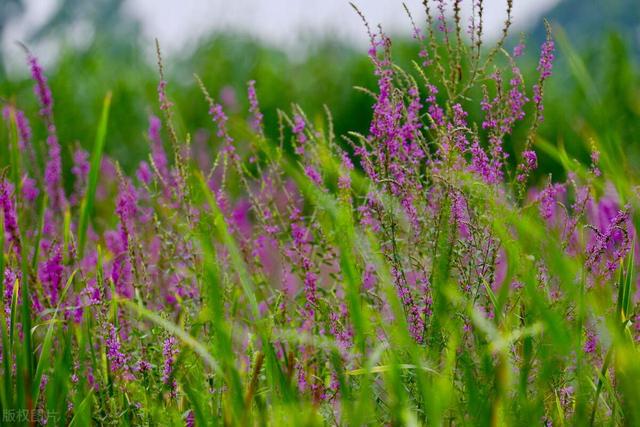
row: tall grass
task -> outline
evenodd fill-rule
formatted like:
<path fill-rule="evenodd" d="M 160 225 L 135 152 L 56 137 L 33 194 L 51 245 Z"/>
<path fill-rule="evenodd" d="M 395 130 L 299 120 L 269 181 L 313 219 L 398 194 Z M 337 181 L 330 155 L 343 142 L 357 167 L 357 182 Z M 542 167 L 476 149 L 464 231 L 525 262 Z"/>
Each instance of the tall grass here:
<path fill-rule="evenodd" d="M 564 148 L 536 135 L 545 118 L 544 89 L 551 76 L 555 45 L 550 33 L 541 48 L 535 81 L 526 83 L 518 64 L 523 45 L 508 53 L 504 46 L 510 25 L 511 1 L 502 37 L 494 47 L 483 48 L 482 1 L 475 3 L 470 28 L 460 22 L 460 1 L 453 2 L 453 21 L 446 20 L 445 2 L 426 2 L 426 27 L 422 30 L 410 16 L 419 53 L 411 68 L 403 69 L 393 63 L 391 39 L 364 22 L 372 43 L 369 54 L 378 88 L 370 94 L 373 114 L 368 132 L 335 136 L 331 114 L 311 120 L 297 105 L 278 113 L 279 138 L 266 137 L 259 105 L 260 82 L 248 85 L 249 120 L 232 120 L 198 77 L 203 96 L 197 102 L 210 113 L 214 135 L 208 138 L 193 137 L 176 124 L 180 106 L 174 104 L 159 53 L 158 117 L 151 116 L 146 140 L 150 154 L 130 177 L 103 151 L 117 141 L 107 134 L 111 94 L 104 99 L 92 154 L 76 148 L 72 165 L 62 164 L 74 176 L 72 192 L 65 189 L 51 93 L 37 60 L 29 55 L 41 116 L 47 140 L 34 140 L 19 102 L 5 102 L 0 182 L 0 270 L 3 300 L 0 397 L 3 424 L 94 425 L 515 425 L 525 424 L 632 425 L 639 421 L 636 310 L 638 204 L 634 170 L 615 161 L 620 146 L 585 140 L 592 157 L 588 165 L 571 158 Z M 531 184 L 541 151 L 564 167 L 567 179 Z M 508 161 L 506 142 L 524 148 Z M 579 73 L 587 72 L 574 57 L 573 68 Z"/>

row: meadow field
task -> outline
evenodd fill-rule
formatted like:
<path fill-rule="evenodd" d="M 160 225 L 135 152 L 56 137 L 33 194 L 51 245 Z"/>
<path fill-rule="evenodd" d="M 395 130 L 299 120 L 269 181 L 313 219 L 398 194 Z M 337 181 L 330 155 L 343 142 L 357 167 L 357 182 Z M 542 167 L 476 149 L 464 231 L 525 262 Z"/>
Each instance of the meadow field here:
<path fill-rule="evenodd" d="M 578 48 L 563 29 L 544 21 L 541 39 L 511 33 L 513 1 L 505 1 L 506 20 L 498 41 L 486 41 L 482 0 L 473 1 L 470 21 L 461 19 L 462 1 L 425 0 L 421 16 L 406 14 L 413 38 L 393 38 L 353 6 L 370 41 L 367 52 L 332 41 L 320 43 L 302 60 L 242 36 L 216 35 L 178 65 L 163 58 L 161 43 L 155 42 L 157 64 L 149 64 L 135 48 L 117 51 L 100 39 L 85 53 L 64 50 L 49 70 L 27 43 L 21 47 L 28 76 L 16 79 L 0 73 L 0 297 L 0 425 L 263 426 L 385 425 L 432 426 L 629 426 L 640 425 L 640 294 L 638 290 L 640 205 L 640 73 L 623 37 L 612 34 L 593 49 Z"/>

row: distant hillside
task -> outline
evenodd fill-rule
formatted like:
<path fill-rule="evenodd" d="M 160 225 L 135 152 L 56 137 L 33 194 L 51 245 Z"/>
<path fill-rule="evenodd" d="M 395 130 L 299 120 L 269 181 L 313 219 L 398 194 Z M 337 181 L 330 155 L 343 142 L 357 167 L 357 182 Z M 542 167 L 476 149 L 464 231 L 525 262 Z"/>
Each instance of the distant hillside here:
<path fill-rule="evenodd" d="M 556 26 L 560 26 L 565 30 L 570 41 L 579 49 L 597 46 L 603 38 L 613 31 L 619 33 L 626 42 L 630 51 L 635 52 L 636 57 L 640 59 L 640 0 L 563 0 L 545 15 L 550 22 Z M 532 37 L 538 41 L 544 39 L 544 28 L 541 23 L 532 33 Z"/>

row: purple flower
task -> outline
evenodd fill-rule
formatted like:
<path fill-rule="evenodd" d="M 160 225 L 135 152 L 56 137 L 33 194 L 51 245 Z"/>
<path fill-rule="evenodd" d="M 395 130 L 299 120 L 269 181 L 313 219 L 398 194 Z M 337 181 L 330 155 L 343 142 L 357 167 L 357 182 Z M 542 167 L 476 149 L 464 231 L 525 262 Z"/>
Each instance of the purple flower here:
<path fill-rule="evenodd" d="M 309 179 L 319 186 L 323 185 L 322 184 L 322 178 L 319 172 L 311 165 L 306 165 L 304 169 L 306 174 Z"/>
<path fill-rule="evenodd" d="M 556 203 L 557 203 L 556 199 L 558 195 L 564 192 L 564 187 L 560 184 L 554 184 L 550 183 L 538 196 L 540 215 L 541 213 L 542 218 L 548 221 L 552 219 L 554 215 L 555 211 Z"/>
<path fill-rule="evenodd" d="M 16 110 L 16 121 L 19 133 L 19 138 L 20 136 L 19 143 L 21 149 L 25 149 L 29 143 L 31 139 L 31 129 L 28 121 L 23 112 L 19 110 Z"/>
<path fill-rule="evenodd" d="M 537 156 L 535 151 L 530 150 L 525 150 L 522 154 L 524 162 L 518 165 L 518 173 L 516 177 L 519 182 L 525 182 L 531 171 L 537 169 Z"/>
<path fill-rule="evenodd" d="M 404 307 L 411 336 L 417 343 L 422 343 L 424 328 L 424 320 L 421 315 L 419 306 L 415 304 L 411 290 L 409 286 L 407 275 L 393 267 L 392 272 L 398 295 Z M 412 274 L 411 278 L 415 281 L 416 277 Z"/>
<path fill-rule="evenodd" d="M 408 89 L 407 93 L 410 98 L 409 106 L 407 105 L 405 122 L 400 130 L 400 135 L 403 140 L 404 138 L 405 143 L 409 141 L 413 141 L 417 131 L 423 126 L 420 120 L 420 111 L 422 110 L 423 106 L 420 100 L 420 95 L 416 86 L 412 86 Z"/>
<path fill-rule="evenodd" d="M 538 83 L 533 86 L 533 91 L 534 95 L 533 100 L 536 107 L 536 111 L 538 120 L 541 123 L 544 119 L 543 112 L 544 108 L 542 103 L 543 97 L 543 86 L 546 79 L 551 76 L 553 64 L 555 44 L 549 35 L 547 39 L 541 46 L 541 52 L 537 69 L 539 73 L 539 78 Z"/>
<path fill-rule="evenodd" d="M 88 175 L 90 167 L 88 159 L 89 155 L 88 151 L 81 149 L 79 149 L 74 152 L 73 159 L 74 165 L 71 170 L 74 175 L 83 182 L 85 181 Z"/>
<path fill-rule="evenodd" d="M 425 68 L 429 67 L 432 63 L 432 61 L 426 48 L 423 47 L 419 52 L 419 57 L 423 59 L 421 65 Z"/>
<path fill-rule="evenodd" d="M 512 55 L 516 58 L 522 56 L 525 46 L 522 42 L 521 42 L 514 46 Z"/>
<path fill-rule="evenodd" d="M 133 297 L 133 274 L 129 251 L 130 237 L 133 230 L 134 220 L 138 211 L 137 202 L 137 195 L 133 186 L 127 180 L 121 183 L 117 199 L 116 212 L 120 220 L 118 232 L 114 234 L 110 234 L 112 242 L 109 247 L 115 254 L 111 270 L 111 277 L 118 294 L 128 298 Z"/>
<path fill-rule="evenodd" d="M 4 319 L 10 320 L 9 316 L 11 308 L 11 303 L 15 284 L 21 277 L 21 273 L 10 268 L 6 268 L 4 272 L 4 277 L 0 277 L 3 281 L 4 289 L 4 294 L 0 296 L 4 299 L 5 304 L 4 306 L 6 318 Z"/>
<path fill-rule="evenodd" d="M 39 191 L 37 184 L 35 180 L 25 175 L 22 182 L 22 194 L 25 200 L 32 202 L 38 197 Z"/>
<path fill-rule="evenodd" d="M 8 105 L 3 108 L 3 118 L 8 122 L 10 121 L 12 111 L 15 115 L 15 119 L 18 132 L 18 144 L 20 149 L 24 150 L 30 142 L 32 133 L 28 120 L 25 115 L 24 112 L 9 105 Z"/>
<path fill-rule="evenodd" d="M 307 235 L 309 234 L 309 230 L 305 226 L 297 222 L 291 223 L 292 236 L 296 245 L 304 245 L 307 241 Z"/>
<path fill-rule="evenodd" d="M 226 132 L 225 131 L 226 122 L 228 121 L 228 117 L 224 112 L 222 105 L 218 104 L 215 104 L 210 108 L 209 113 L 212 117 L 213 121 L 218 125 L 218 130 L 217 137 L 224 137 Z"/>
<path fill-rule="evenodd" d="M 35 92 L 39 99 L 42 108 L 40 113 L 45 120 L 47 126 L 48 134 L 46 141 L 48 148 L 48 159 L 45 166 L 45 181 L 47 194 L 53 210 L 62 210 L 66 202 L 62 179 L 62 174 L 61 149 L 56 134 L 56 130 L 53 118 L 53 99 L 42 69 L 35 57 L 29 54 L 28 59 L 30 65 L 32 77 L 35 83 Z"/>
<path fill-rule="evenodd" d="M 127 225 L 131 224 L 137 212 L 137 201 L 138 197 L 135 188 L 126 178 L 122 184 L 121 184 L 116 203 L 116 212 L 122 223 Z"/>
<path fill-rule="evenodd" d="M 91 366 L 87 368 L 87 381 L 89 385 L 93 391 L 98 391 L 99 387 L 97 382 L 93 373 L 93 369 Z"/>
<path fill-rule="evenodd" d="M 167 185 L 170 184 L 171 178 L 169 170 L 169 163 L 163 145 L 160 133 L 161 125 L 161 121 L 157 116 L 151 115 L 149 116 L 148 137 L 151 143 L 151 160 L 163 184 Z M 165 196 L 170 198 L 170 189 L 165 186 Z"/>
<path fill-rule="evenodd" d="M 591 329 L 587 329 L 586 336 L 586 340 L 584 345 L 584 349 L 585 353 L 590 354 L 594 353 L 596 351 L 597 345 L 598 342 L 596 333 L 592 330 Z"/>
<path fill-rule="evenodd" d="M 109 334 L 106 338 L 105 342 L 107 357 L 109 361 L 111 371 L 116 372 L 122 369 L 125 365 L 127 359 L 125 355 L 121 350 L 121 345 L 119 336 L 114 326 L 109 324 Z"/>
<path fill-rule="evenodd" d="M 48 259 L 39 264 L 38 275 L 46 294 L 50 301 L 52 307 L 57 307 L 59 295 L 62 289 L 64 267 L 63 266 L 63 260 L 61 247 L 58 243 L 52 249 Z"/>
<path fill-rule="evenodd" d="M 152 174 L 148 163 L 144 161 L 142 161 L 139 165 L 138 169 L 136 172 L 136 176 L 140 182 L 141 182 L 149 186 L 152 180 Z"/>
<path fill-rule="evenodd" d="M 161 138 L 160 134 L 161 128 L 161 121 L 158 117 L 154 115 L 150 115 L 149 117 L 148 136 L 150 141 L 155 144 L 161 144 Z"/>
<path fill-rule="evenodd" d="M 196 423 L 195 422 L 195 415 L 193 410 L 189 410 L 185 420 L 185 426 L 188 427 L 195 427 Z"/>
<path fill-rule="evenodd" d="M 340 304 L 338 310 L 333 311 L 329 314 L 330 328 L 330 332 L 336 339 L 340 349 L 343 354 L 347 354 L 348 350 L 352 347 L 352 343 L 353 331 L 346 325 L 345 325 L 348 314 L 347 309 L 345 304 Z"/>
<path fill-rule="evenodd" d="M 209 115 L 211 116 L 212 120 L 217 126 L 218 129 L 216 134 L 218 137 L 223 139 L 224 145 L 223 150 L 226 152 L 231 154 L 236 158 L 238 156 L 234 154 L 235 148 L 233 145 L 233 138 L 229 135 L 226 124 L 227 124 L 228 118 L 223 109 L 222 105 L 213 102 L 209 110 Z"/>
<path fill-rule="evenodd" d="M 538 65 L 537 70 L 540 74 L 540 78 L 545 79 L 551 76 L 553 64 L 555 58 L 554 54 L 555 46 L 554 41 L 549 38 L 541 45 L 541 52 Z"/>
<path fill-rule="evenodd" d="M 519 74 L 519 70 L 515 69 L 514 70 L 518 75 L 510 80 L 510 87 L 508 101 L 509 110 L 507 116 L 504 118 L 502 126 L 502 131 L 506 133 L 510 133 L 515 122 L 521 120 L 525 117 L 524 106 L 529 100 L 524 93 L 524 88 L 521 88 L 522 84 L 522 81 Z"/>
<path fill-rule="evenodd" d="M 14 188 L 12 184 L 3 179 L 0 182 L 0 209 L 2 210 L 4 221 L 4 231 L 7 237 L 7 241 L 13 248 L 17 256 L 20 256 L 21 251 L 20 238 L 17 215 L 13 197 Z"/>
<path fill-rule="evenodd" d="M 450 31 L 447 24 L 445 13 L 447 4 L 446 0 L 436 0 L 437 4 L 438 14 L 437 18 L 438 22 L 438 30 L 446 34 Z"/>
<path fill-rule="evenodd" d="M 438 90 L 436 86 L 428 83 L 427 87 L 429 94 L 425 101 L 429 104 L 428 112 L 434 122 L 434 126 L 440 126 L 444 125 L 444 110 L 437 104 L 436 95 L 438 94 Z"/>
<path fill-rule="evenodd" d="M 41 106 L 40 114 L 47 119 L 51 119 L 52 114 L 53 100 L 52 95 L 42 68 L 37 60 L 38 59 L 29 53 L 28 57 L 32 78 L 36 84 L 34 90 L 39 99 Z"/>
<path fill-rule="evenodd" d="M 248 97 L 250 106 L 249 110 L 252 114 L 251 125 L 252 129 L 260 135 L 263 136 L 263 114 L 261 113 L 257 96 L 255 86 L 255 80 L 248 81 Z"/>
<path fill-rule="evenodd" d="M 460 236 L 464 239 L 468 238 L 470 235 L 468 224 L 467 203 L 463 195 L 459 192 L 454 192 L 452 196 L 452 203 L 451 208 L 452 216 L 453 220 L 457 226 Z"/>
<path fill-rule="evenodd" d="M 231 223 L 235 229 L 239 231 L 241 235 L 246 236 L 250 235 L 251 229 L 251 221 L 249 215 L 250 215 L 251 203 L 247 200 L 240 200 L 236 205 L 233 210 L 231 214 Z"/>
<path fill-rule="evenodd" d="M 298 144 L 295 148 L 295 152 L 300 155 L 304 154 L 304 145 L 307 141 L 307 136 L 305 133 L 306 124 L 302 116 L 297 113 L 294 117 L 294 124 L 292 130 L 296 138 Z"/>
<path fill-rule="evenodd" d="M 316 274 L 311 271 L 307 271 L 305 275 L 304 282 L 305 298 L 306 296 L 305 306 L 307 317 L 308 315 L 307 321 L 312 322 L 315 316 L 315 308 L 317 300 L 317 284 L 318 278 Z"/>
<path fill-rule="evenodd" d="M 535 152 L 531 150 L 527 150 L 522 153 L 522 154 L 525 161 L 525 165 L 531 170 L 535 169 L 537 166 L 537 156 Z"/>
<path fill-rule="evenodd" d="M 343 190 L 348 190 L 351 186 L 351 178 L 350 173 L 354 168 L 353 163 L 347 154 L 348 153 L 342 153 L 341 160 L 341 173 L 338 179 L 338 187 Z"/>
<path fill-rule="evenodd" d="M 617 214 L 613 217 L 604 230 L 598 231 L 587 249 L 587 259 L 585 265 L 588 270 L 600 274 L 607 275 L 616 270 L 621 259 L 623 259 L 631 249 L 632 226 L 630 222 L 629 208 L 627 207 L 623 210 L 619 210 Z"/>
<path fill-rule="evenodd" d="M 158 85 L 157 91 L 158 93 L 158 97 L 161 111 L 162 110 L 168 110 L 172 105 L 172 104 L 169 100 L 166 93 L 166 87 L 167 83 L 165 80 L 161 80 Z"/>
<path fill-rule="evenodd" d="M 363 274 L 363 290 L 367 291 L 373 289 L 377 281 L 375 273 L 375 265 L 369 263 L 365 267 Z"/>
<path fill-rule="evenodd" d="M 150 363 L 148 361 L 144 360 L 140 360 L 137 364 L 135 370 L 142 373 L 150 371 L 152 367 Z"/>
<path fill-rule="evenodd" d="M 47 138 L 47 143 L 49 147 L 49 157 L 45 167 L 45 186 L 52 208 L 56 210 L 63 210 L 63 208 L 66 203 L 66 198 L 62 184 L 62 170 L 61 149 L 55 134 L 50 134 Z"/>
<path fill-rule="evenodd" d="M 499 180 L 500 172 L 495 170 L 494 165 L 489 159 L 487 154 L 480 144 L 478 140 L 475 140 L 472 145 L 470 150 L 471 154 L 471 161 L 470 170 L 480 176 L 488 184 L 494 184 L 500 181 Z"/>
<path fill-rule="evenodd" d="M 420 220 L 416 206 L 413 194 L 406 194 L 401 199 L 400 203 L 404 210 L 411 224 L 414 228 L 414 232 L 418 232 L 420 228 Z"/>
<path fill-rule="evenodd" d="M 74 165 L 71 170 L 72 174 L 76 177 L 74 194 L 72 195 L 70 199 L 73 204 L 77 203 L 84 192 L 84 187 L 86 186 L 87 178 L 89 173 L 90 165 L 88 159 L 89 155 L 88 152 L 82 149 L 79 149 L 74 152 L 73 159 Z"/>
<path fill-rule="evenodd" d="M 600 159 L 600 153 L 598 150 L 594 149 L 593 150 L 590 157 L 592 162 L 591 167 L 592 172 L 596 177 L 600 177 L 601 175 L 601 171 L 599 167 L 598 166 Z"/>
<path fill-rule="evenodd" d="M 170 381 L 172 376 L 174 365 L 178 351 L 176 347 L 177 342 L 175 338 L 171 336 L 164 341 L 163 346 L 163 354 L 164 360 L 163 364 L 162 379 L 163 383 L 170 385 Z"/>

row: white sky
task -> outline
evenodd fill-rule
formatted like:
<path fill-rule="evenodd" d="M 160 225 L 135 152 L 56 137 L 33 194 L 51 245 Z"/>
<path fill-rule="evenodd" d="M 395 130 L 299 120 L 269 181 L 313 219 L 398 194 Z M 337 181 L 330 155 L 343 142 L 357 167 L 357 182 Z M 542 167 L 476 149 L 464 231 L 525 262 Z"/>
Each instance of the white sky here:
<path fill-rule="evenodd" d="M 346 0 L 126 0 L 125 12 L 141 21 L 144 37 L 151 39 L 158 37 L 164 50 L 169 54 L 179 52 L 213 31 L 233 30 L 248 33 L 275 45 L 294 50 L 303 45 L 302 41 L 327 33 L 358 45 L 366 44 L 366 34 L 359 18 Z M 16 55 L 22 55 L 15 45 L 15 40 L 23 40 L 56 10 L 60 0 L 27 0 L 27 12 L 24 17 L 8 24 L 3 37 L 3 51 L 10 65 Z M 410 27 L 401 0 L 354 0 L 372 25 L 381 24 L 387 33 L 409 33 Z M 514 31 L 524 30 L 542 17 L 544 12 L 560 0 L 514 0 Z M 488 36 L 497 35 L 505 18 L 505 0 L 485 0 L 486 32 Z M 56 52 L 55 43 L 46 43 L 33 48 L 45 63 L 52 60 Z M 91 38 L 91 28 L 80 25 L 68 32 L 80 45 Z M 420 0 L 406 0 L 415 20 L 419 22 L 425 17 Z M 463 11 L 470 11 L 470 0 L 463 0 Z"/>
<path fill-rule="evenodd" d="M 139 0 L 130 0 L 125 4 L 128 13 L 143 20 L 144 33 L 151 38 L 159 35 L 163 46 L 170 50 L 179 49 L 185 42 L 192 41 L 214 29 L 232 29 L 245 31 L 271 42 L 289 47 L 299 39 L 328 32 L 341 38 L 359 43 L 366 43 L 366 35 L 361 21 L 349 4 L 348 0 L 181 0 L 177 1 Z M 408 33 L 410 29 L 408 19 L 402 5 L 402 0 L 353 0 L 372 25 L 382 24 L 386 31 L 392 33 Z M 514 0 L 514 26 L 523 30 L 559 0 Z M 498 33 L 506 17 L 505 10 L 506 0 L 485 0 L 486 6 L 485 12 L 487 33 L 494 36 Z M 425 17 L 420 0 L 405 0 L 417 22 Z M 470 0 L 464 0 L 463 11 L 470 11 Z"/>

